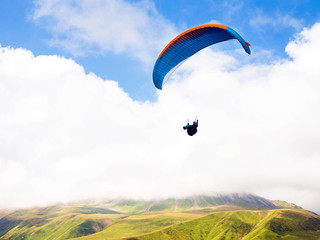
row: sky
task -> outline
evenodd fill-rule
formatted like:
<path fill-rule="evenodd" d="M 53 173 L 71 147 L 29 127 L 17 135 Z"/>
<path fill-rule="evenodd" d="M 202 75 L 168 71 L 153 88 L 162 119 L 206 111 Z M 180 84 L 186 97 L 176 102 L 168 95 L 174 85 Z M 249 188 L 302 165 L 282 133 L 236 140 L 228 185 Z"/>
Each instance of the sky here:
<path fill-rule="evenodd" d="M 122 197 L 140 199 L 183 197 L 195 194 L 208 194 L 242 192 L 253 193 L 269 199 L 293 202 L 307 209 L 320 212 L 320 111 L 320 64 L 318 58 L 320 51 L 320 2 L 316 0 L 261 1 L 245 0 L 211 1 L 161 0 L 124 1 L 120 0 L 1 0 L 0 8 L 0 209 L 38 206 L 89 198 L 111 198 Z M 160 52 L 172 38 L 189 28 L 206 23 L 220 23 L 231 27 L 251 44 L 251 56 L 245 53 L 238 42 L 231 41 L 206 48 L 190 58 L 173 74 L 161 92 L 155 88 L 152 81 L 153 66 Z M 193 120 L 197 116 L 199 120 L 198 134 L 190 138 L 182 128 L 188 119 Z"/>

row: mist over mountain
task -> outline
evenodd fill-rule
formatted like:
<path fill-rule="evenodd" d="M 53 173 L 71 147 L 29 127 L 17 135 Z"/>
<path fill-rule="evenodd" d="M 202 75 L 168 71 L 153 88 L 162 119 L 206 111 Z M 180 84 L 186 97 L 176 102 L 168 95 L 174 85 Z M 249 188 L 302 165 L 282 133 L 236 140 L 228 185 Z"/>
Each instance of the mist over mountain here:
<path fill-rule="evenodd" d="M 196 195 L 184 198 L 176 198 L 145 200 L 121 199 L 107 199 L 80 201 L 43 207 L 24 209 L 0 210 L 0 238 L 16 240 L 25 239 L 35 240 L 50 239 L 81 239 L 85 240 L 96 239 L 121 239 L 125 238 L 144 239 L 167 239 L 163 236 L 169 236 L 173 239 L 201 239 L 218 235 L 227 239 L 252 239 L 245 237 L 252 236 L 260 237 L 264 240 L 267 235 L 281 239 L 287 236 L 299 236 L 305 239 L 319 239 L 320 235 L 320 217 L 294 204 L 279 200 L 272 201 L 253 194 L 243 193 L 232 193 L 234 194 Z"/>

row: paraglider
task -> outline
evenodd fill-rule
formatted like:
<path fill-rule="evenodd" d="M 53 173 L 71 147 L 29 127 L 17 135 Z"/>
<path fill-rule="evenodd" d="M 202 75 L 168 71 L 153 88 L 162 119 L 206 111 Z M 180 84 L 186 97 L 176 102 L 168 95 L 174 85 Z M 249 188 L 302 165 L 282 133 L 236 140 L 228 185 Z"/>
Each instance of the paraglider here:
<path fill-rule="evenodd" d="M 251 54 L 250 47 L 249 49 L 250 44 L 243 39 L 238 33 L 229 27 L 218 24 L 204 24 L 187 30 L 176 37 L 162 50 L 156 61 L 153 71 L 153 82 L 156 88 L 162 90 L 165 83 L 173 72 L 190 57 L 204 48 L 217 43 L 234 39 L 239 41 L 246 53 Z M 188 135 L 192 136 L 197 133 L 198 120 L 191 125 L 189 123 L 182 128 L 187 131 Z"/>
<path fill-rule="evenodd" d="M 189 124 L 189 120 L 187 125 L 182 128 L 185 130 L 187 130 L 188 135 L 191 136 L 192 136 L 197 133 L 198 122 L 197 118 L 193 123 L 192 125 Z"/>
<path fill-rule="evenodd" d="M 190 57 L 199 51 L 209 46 L 217 43 L 234 39 L 238 40 L 244 49 L 248 54 L 252 54 L 249 47 L 251 45 L 243 39 L 239 34 L 229 27 L 223 25 L 217 24 L 205 24 L 190 29 L 180 34 L 169 43 L 162 51 L 158 57 L 153 70 L 153 80 L 155 87 L 161 90 L 164 84 L 173 72 L 185 61 Z"/>

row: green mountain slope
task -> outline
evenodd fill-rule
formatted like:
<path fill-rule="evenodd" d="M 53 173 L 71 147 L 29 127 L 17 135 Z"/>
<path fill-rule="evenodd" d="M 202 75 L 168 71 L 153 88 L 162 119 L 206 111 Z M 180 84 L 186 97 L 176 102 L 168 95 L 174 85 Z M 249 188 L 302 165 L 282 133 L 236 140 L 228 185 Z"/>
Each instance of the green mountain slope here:
<path fill-rule="evenodd" d="M 137 235 L 148 233 L 162 229 L 166 227 L 199 217 L 199 215 L 193 214 L 182 213 L 168 212 L 162 212 L 145 213 L 140 215 L 136 215 L 130 216 L 118 222 L 99 232 L 85 237 L 77 238 L 75 239 L 82 240 L 95 240 L 114 239 L 118 239 L 131 237 Z"/>
<path fill-rule="evenodd" d="M 315 233 L 311 228 L 317 229 L 319 216 L 307 212 L 293 204 L 280 201 L 275 202 L 250 194 L 232 194 L 228 195 L 202 196 L 194 196 L 186 198 L 143 201 L 123 199 L 78 202 L 67 204 L 59 204 L 44 208 L 39 208 L 16 210 L 0 210 L 0 239 L 25 240 L 37 240 L 56 239 L 60 240 L 73 239 L 89 240 L 94 239 L 118 239 L 134 237 L 156 239 L 160 236 L 173 236 L 172 239 L 182 236 L 198 239 L 195 237 L 206 236 L 210 239 L 227 239 L 233 237 L 238 240 L 244 237 L 266 239 L 270 236 L 272 240 L 274 236 L 282 236 L 281 231 L 293 232 L 293 236 L 308 236 Z M 289 223 L 293 215 L 285 212 L 278 214 L 267 210 L 280 208 L 297 208 L 299 214 L 295 216 L 296 222 Z M 305 224 L 306 220 L 299 215 L 311 216 L 312 221 Z M 191 229 L 194 227 L 191 234 L 187 229 Z M 298 231 L 299 226 L 305 226 Z"/>
<path fill-rule="evenodd" d="M 58 205 L 47 208 L 36 208 L 28 210 L 19 210 L 7 213 L 0 220 L 0 237 L 7 239 L 33 239 L 37 240 L 52 239 L 66 239 L 83 236 L 100 231 L 110 224 L 121 219 L 122 215 L 117 212 L 96 206 L 86 206 L 85 204 L 77 205 L 69 204 L 71 205 Z"/>
<path fill-rule="evenodd" d="M 279 207 L 291 209 L 303 209 L 303 208 L 299 206 L 292 203 L 290 203 L 280 200 L 276 200 L 272 201 L 274 204 L 279 206 Z"/>
<path fill-rule="evenodd" d="M 213 207 L 223 205 L 237 206 L 243 209 L 264 209 L 262 210 L 284 208 L 283 206 L 274 202 L 258 196 L 251 194 L 243 194 L 235 193 L 233 194 L 223 195 L 205 196 L 203 195 L 199 196 L 195 196 L 177 199 L 172 198 L 154 201 L 141 201 L 123 200 L 119 200 L 113 204 L 110 205 L 111 208 L 121 212 L 129 213 L 129 214 L 145 212 L 162 211 L 187 211 L 185 210 L 204 208 Z M 289 202 L 285 208 L 291 208 Z M 282 201 L 283 205 L 287 202 Z"/>
<path fill-rule="evenodd" d="M 182 223 L 145 235 L 128 238 L 131 239 L 143 240 L 162 239 L 218 239 L 244 239 L 242 240 L 254 239 L 320 239 L 320 218 L 308 212 L 295 210 L 271 210 L 267 211 L 239 211 L 214 213 L 204 217 Z"/>

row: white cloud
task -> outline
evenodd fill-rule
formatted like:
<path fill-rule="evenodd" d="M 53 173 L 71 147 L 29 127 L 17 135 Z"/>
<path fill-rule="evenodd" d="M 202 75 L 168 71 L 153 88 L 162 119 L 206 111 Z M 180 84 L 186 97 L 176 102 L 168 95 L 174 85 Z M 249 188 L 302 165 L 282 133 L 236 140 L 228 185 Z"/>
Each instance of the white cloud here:
<path fill-rule="evenodd" d="M 33 16 L 34 20 L 40 23 L 44 26 L 55 36 L 51 43 L 60 45 L 75 55 L 81 55 L 90 53 L 101 54 L 108 52 L 112 52 L 118 54 L 127 54 L 140 60 L 145 63 L 153 62 L 155 56 L 169 39 L 176 35 L 175 26 L 158 14 L 152 2 L 148 1 L 143 1 L 132 3 L 121 0 L 81 0 L 77 1 L 67 0 L 35 0 L 36 6 Z"/>
<path fill-rule="evenodd" d="M 280 12 L 276 12 L 273 16 L 268 16 L 264 14 L 261 10 L 256 10 L 255 16 L 250 20 L 250 25 L 256 28 L 262 28 L 266 26 L 270 26 L 274 27 L 274 30 L 277 31 L 282 29 L 285 27 L 290 27 L 296 29 L 294 30 L 298 30 L 302 29 L 303 25 L 303 20 L 292 17 L 289 13 L 285 14 Z"/>
<path fill-rule="evenodd" d="M 179 196 L 198 193 L 243 191 L 256 193 L 268 198 L 291 201 L 311 210 L 319 210 L 320 188 L 320 125 L 320 93 L 320 70 L 317 53 L 319 49 L 320 23 L 306 29 L 285 49 L 293 59 L 269 65 L 240 64 L 239 60 L 219 52 L 204 50 L 184 63 L 160 93 L 156 103 L 133 101 L 114 81 L 104 80 L 92 74 L 85 74 L 83 68 L 70 59 L 53 56 L 33 56 L 31 52 L 22 49 L 0 48 L 0 169 L 0 207 L 29 206 L 76 199 L 109 196 L 142 197 Z M 200 120 L 198 133 L 193 137 L 187 136 L 182 127 L 188 117 L 192 118 L 197 115 Z"/>

